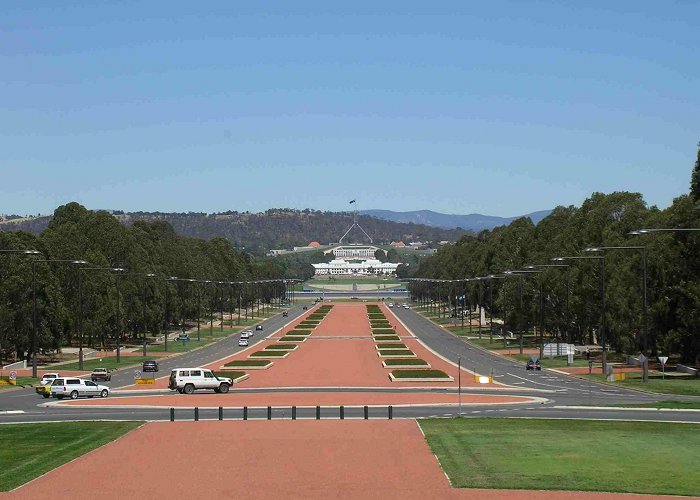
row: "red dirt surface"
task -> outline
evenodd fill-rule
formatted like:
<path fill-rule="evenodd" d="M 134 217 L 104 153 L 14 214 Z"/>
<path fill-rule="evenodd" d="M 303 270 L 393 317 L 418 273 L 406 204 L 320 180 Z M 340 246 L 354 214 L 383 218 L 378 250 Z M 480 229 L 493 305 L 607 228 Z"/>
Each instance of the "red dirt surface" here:
<path fill-rule="evenodd" d="M 458 394 L 396 393 L 344 393 L 322 392 L 304 393 L 296 392 L 294 393 L 267 393 L 263 394 L 233 393 L 226 394 L 202 393 L 186 396 L 175 394 L 170 394 L 159 396 L 134 396 L 104 399 L 96 399 L 61 402 L 60 406 L 68 405 L 73 406 L 148 406 L 171 407 L 206 407 L 277 406 L 357 406 L 368 405 L 372 406 L 399 405 L 458 404 Z M 489 395 L 463 395 L 461 399 L 463 405 L 474 404 L 539 403 L 536 400 L 528 397 Z"/>
<path fill-rule="evenodd" d="M 483 490 L 458 490 L 451 487 L 424 439 L 415 421 L 327 421 L 248 421 L 151 423 L 93 452 L 81 457 L 10 493 L 2 494 L 0 498 L 74 500 L 153 498 L 181 499 L 220 498 L 268 500 L 286 499 L 323 500 L 330 499 L 449 499 L 492 500 L 515 499 L 534 500 L 651 499 L 657 496 L 554 492 Z"/>

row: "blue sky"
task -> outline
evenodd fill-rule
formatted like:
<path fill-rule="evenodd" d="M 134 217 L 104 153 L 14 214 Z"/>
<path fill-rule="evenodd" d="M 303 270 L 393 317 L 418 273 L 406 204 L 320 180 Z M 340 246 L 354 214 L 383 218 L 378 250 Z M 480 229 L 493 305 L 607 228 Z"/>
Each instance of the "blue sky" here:
<path fill-rule="evenodd" d="M 357 198 L 359 207 L 513 216 L 558 205 L 578 204 L 594 191 L 638 190 L 651 205 L 668 206 L 674 197 L 687 192 L 700 131 L 699 1 L 503 2 L 79 2 L 3 2 L 0 33 L 0 213 L 48 213 L 63 202 L 78 201 L 91 208 L 157 211 L 256 211 L 274 207 L 345 210 L 350 199 Z"/>

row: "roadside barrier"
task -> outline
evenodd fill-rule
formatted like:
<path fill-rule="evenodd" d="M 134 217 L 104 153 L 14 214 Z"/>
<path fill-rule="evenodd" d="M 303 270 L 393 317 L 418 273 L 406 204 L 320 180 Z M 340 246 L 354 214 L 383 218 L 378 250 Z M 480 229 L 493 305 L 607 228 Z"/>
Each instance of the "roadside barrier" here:
<path fill-rule="evenodd" d="M 321 420 L 326 419 L 359 419 L 363 420 L 376 419 L 394 419 L 394 407 L 391 405 L 383 407 L 374 407 L 370 416 L 370 406 L 349 406 L 341 405 L 339 406 L 307 406 L 299 407 L 295 406 L 277 407 L 268 406 L 258 407 L 228 407 L 206 408 L 195 407 L 183 408 L 169 408 L 169 421 L 176 422 L 176 412 L 181 415 L 188 415 L 188 410 L 192 410 L 191 417 L 183 417 L 179 421 L 185 421 L 192 417 L 192 421 L 209 420 L 279 420 L 292 419 L 290 420 L 309 419 Z M 287 411 L 291 408 L 291 414 Z"/>

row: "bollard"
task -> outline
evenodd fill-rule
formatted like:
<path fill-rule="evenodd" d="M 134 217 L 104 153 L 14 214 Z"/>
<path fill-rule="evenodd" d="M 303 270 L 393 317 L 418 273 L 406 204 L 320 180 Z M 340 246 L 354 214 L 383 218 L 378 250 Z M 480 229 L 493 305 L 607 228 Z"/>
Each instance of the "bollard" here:
<path fill-rule="evenodd" d="M 246 406 L 244 406 L 243 411 L 243 420 L 248 420 L 248 407 Z"/>
<path fill-rule="evenodd" d="M 344 418 L 344 406 L 341 405 L 340 408 L 340 419 L 343 420 Z"/>
<path fill-rule="evenodd" d="M 220 421 L 224 420 L 223 419 L 223 407 L 219 407 L 219 411 L 218 416 Z"/>
<path fill-rule="evenodd" d="M 194 419 L 195 421 L 199 421 L 199 409 L 200 408 L 196 407 L 194 409 Z"/>
<path fill-rule="evenodd" d="M 267 419 L 270 420 L 272 419 L 272 408 L 273 407 L 269 406 L 267 408 Z"/>
<path fill-rule="evenodd" d="M 173 422 L 175 421 L 175 410 L 174 408 L 170 408 L 170 421 Z"/>
<path fill-rule="evenodd" d="M 297 416 L 297 410 L 296 406 L 292 406 L 292 420 L 296 420 Z"/>
<path fill-rule="evenodd" d="M 389 405 L 388 408 L 388 419 L 393 419 L 393 406 Z"/>
<path fill-rule="evenodd" d="M 320 406 L 316 406 L 316 419 L 319 420 L 320 420 L 321 416 L 321 410 Z"/>
<path fill-rule="evenodd" d="M 370 419 L 369 418 L 368 406 L 366 404 L 364 407 L 364 419 L 366 420 Z"/>

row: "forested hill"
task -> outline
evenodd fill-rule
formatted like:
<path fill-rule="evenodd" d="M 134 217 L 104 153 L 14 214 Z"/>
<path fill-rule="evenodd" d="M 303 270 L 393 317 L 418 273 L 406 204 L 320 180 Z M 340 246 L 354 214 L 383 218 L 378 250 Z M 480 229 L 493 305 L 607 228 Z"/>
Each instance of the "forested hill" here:
<path fill-rule="evenodd" d="M 260 252 L 275 248 L 286 248 L 294 246 L 304 246 L 313 240 L 325 244 L 338 241 L 352 223 L 352 215 L 347 213 L 284 209 L 270 209 L 263 213 L 236 212 L 232 211 L 213 214 L 200 213 L 114 212 L 114 216 L 127 225 L 139 220 L 150 222 L 157 221 L 168 221 L 179 235 L 209 240 L 215 237 L 223 237 L 238 247 L 245 247 L 247 251 Z M 466 233 L 461 229 L 442 229 L 414 223 L 399 223 L 361 215 L 357 221 L 377 243 L 402 240 L 406 243 L 414 241 L 456 241 Z M 38 217 L 0 222 L 0 230 L 9 231 L 22 230 L 37 234 L 41 233 L 48 225 L 52 217 Z M 343 242 L 367 242 L 360 230 L 354 229 Z"/>

